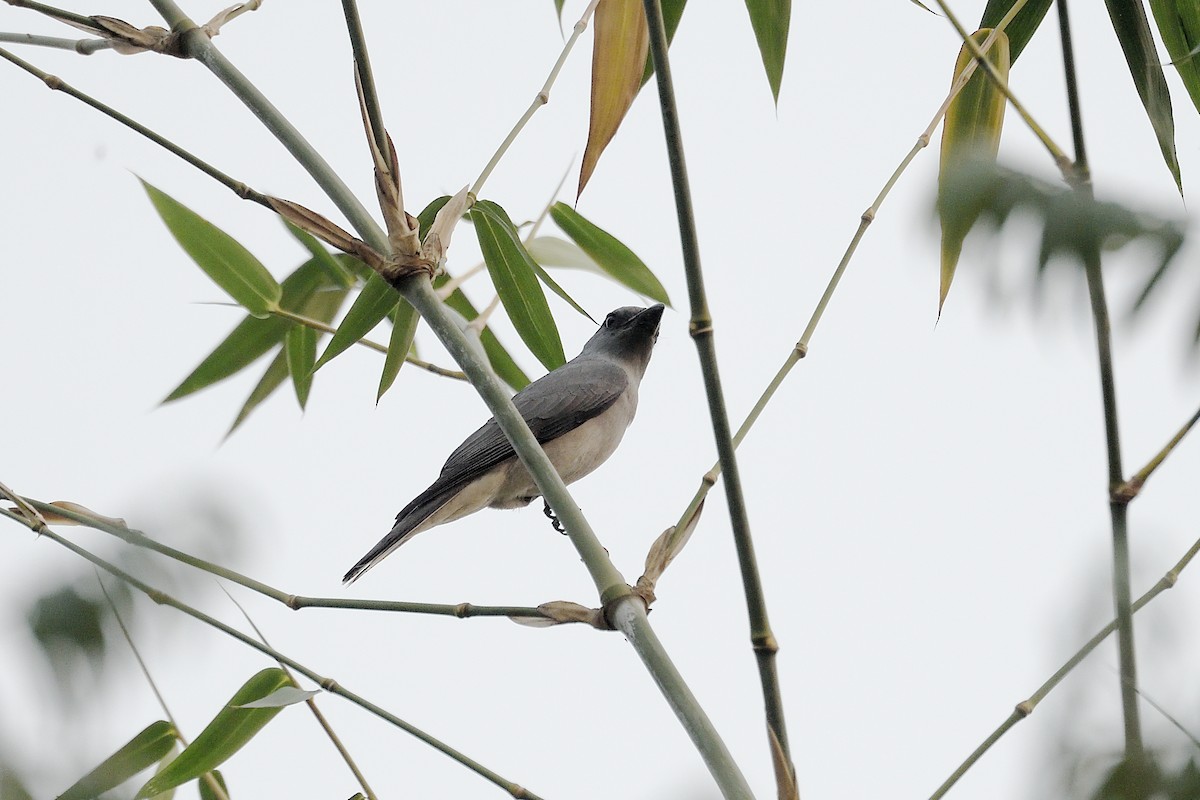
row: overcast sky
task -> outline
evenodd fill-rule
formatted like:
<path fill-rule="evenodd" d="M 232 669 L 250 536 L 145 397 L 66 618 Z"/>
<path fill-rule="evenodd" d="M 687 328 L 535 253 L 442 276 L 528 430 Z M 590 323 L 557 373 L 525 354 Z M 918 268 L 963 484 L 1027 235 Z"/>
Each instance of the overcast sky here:
<path fill-rule="evenodd" d="M 1020 218 L 997 239 L 971 239 L 941 321 L 937 321 L 938 243 L 932 208 L 937 142 L 905 174 L 868 232 L 810 348 L 738 454 L 773 624 L 782 648 L 778 663 L 801 792 L 807 798 L 926 797 L 988 733 L 1111 616 L 1103 427 L 1091 327 L 1079 271 L 1062 263 L 1034 302 L 1035 225 Z M 357 347 L 319 372 L 305 414 L 285 386 L 224 444 L 221 439 L 262 367 L 173 405 L 157 405 L 241 317 L 168 235 L 133 176 L 142 176 L 239 238 L 280 278 L 306 257 L 276 219 L 96 113 L 4 64 L 0 76 L 8 123 L 0 127 L 4 391 L 0 481 L 39 500 L 72 499 L 190 550 L 209 546 L 231 527 L 241 534 L 226 564 L 294 594 L 341 595 L 340 577 L 390 526 L 393 514 L 433 479 L 449 451 L 488 414 L 468 386 L 409 368 L 377 407 L 378 355 Z M 943 100 L 959 43 L 947 21 L 899 0 L 886 3 L 797 3 L 778 111 L 773 104 L 742 4 L 691 2 L 671 51 L 717 342 L 731 415 L 739 423 L 801 333 L 860 216 Z M 235 593 L 276 647 L 547 798 L 715 797 L 704 767 L 633 652 L 618 635 L 571 627 L 534 631 L 497 619 L 466 620 L 314 610 L 294 613 L 239 588 Z M 653 268 L 674 299 L 642 389 L 639 415 L 618 453 L 572 493 L 625 576 L 634 581 L 649 543 L 678 517 L 716 456 L 693 345 L 687 335 L 686 293 L 654 85 L 640 95 L 577 208 L 623 240 Z M 563 44 L 550 2 L 363 3 L 374 66 L 412 212 L 471 181 L 536 93 Z M 95 579 L 76 556 L 9 523 L 0 539 L 0 749 L 28 769 L 34 796 L 52 796 L 162 713 L 125 649 L 60 720 L 58 690 L 27 633 L 23 613 L 33 598 L 67 580 L 92 593 Z M 774 793 L 746 615 L 722 491 L 713 491 L 693 542 L 661 581 L 651 620 L 761 798 Z M 256 120 L 198 64 L 153 56 L 79 55 L 23 47 L 20 54 L 165 134 L 251 186 L 332 214 L 332 206 Z M 594 588 L 568 541 L 552 531 L 537 506 L 484 513 L 417 538 L 346 592 L 353 597 L 528 605 L 562 598 L 595 605 Z M 282 110 L 372 207 L 374 197 L 339 4 L 273 2 L 231 24 L 216 43 Z M 1200 379 L 1188 347 L 1200 300 L 1191 242 L 1152 314 L 1130 323 L 1123 310 L 1153 264 L 1148 247 L 1105 254 L 1114 311 L 1118 386 L 1127 471 L 1138 469 L 1200 404 Z M 1069 747 L 1108 756 L 1121 749 L 1115 643 L 1108 643 L 965 777 L 954 798 L 1061 797 Z M 1100 4 L 1073 6 L 1087 142 L 1098 195 L 1183 221 L 1185 215 Z M 138 598 L 137 642 L 186 733 L 193 737 L 245 678 L 270 663 L 208 628 Z M 583 38 L 541 110 L 482 192 L 519 220 L 535 217 L 584 148 L 591 38 Z M 355 792 L 354 782 L 303 708 L 289 708 L 224 768 L 233 796 L 339 798 Z M 502 797 L 499 789 L 336 697 L 321 702 L 381 797 Z M 1135 596 L 1167 570 L 1200 533 L 1200 441 L 1185 441 L 1131 510 Z M 1142 690 L 1197 731 L 1195 619 L 1200 576 L 1190 574 L 1137 618 Z M 1053 11 L 1013 71 L 1013 88 L 1062 147 L 1071 143 Z M 1197 115 L 1170 71 L 1185 191 L 1200 181 Z M 565 272 L 558 279 L 596 317 L 639 298 L 590 274 Z M 1008 117 L 1001 160 L 1053 181 L 1054 167 L 1017 117 Z M 186 601 L 244 628 L 239 612 L 207 579 L 177 588 Z M 1156 711 L 1143 707 L 1148 741 L 1183 755 L 1188 742 Z M 551 296 L 569 356 L 594 326 Z M 25 10 L 4 10 L 0 30 L 73 35 Z M 75 9 L 155 23 L 145 3 L 114 2 Z M 449 265 L 460 272 L 479 260 L 472 236 L 456 236 Z M 540 370 L 503 319 L 497 330 L 531 375 Z M 98 554 L 121 552 L 106 535 L 66 531 Z M 429 360 L 450 362 L 426 327 L 417 342 Z M 965 25 L 978 21 L 983 2 L 956 2 Z M 492 298 L 484 279 L 466 288 L 478 305 Z M 223 4 L 183 3 L 201 21 Z M 570 0 L 563 15 L 568 27 L 586 4 Z"/>

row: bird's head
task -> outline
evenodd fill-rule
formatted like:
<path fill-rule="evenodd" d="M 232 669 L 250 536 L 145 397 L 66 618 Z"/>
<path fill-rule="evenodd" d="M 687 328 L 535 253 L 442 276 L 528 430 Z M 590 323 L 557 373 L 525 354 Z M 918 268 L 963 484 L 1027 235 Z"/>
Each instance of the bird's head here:
<path fill-rule="evenodd" d="M 648 308 L 624 307 L 612 311 L 605 319 L 598 330 L 584 346 L 581 355 L 607 357 L 632 367 L 640 377 L 644 373 L 659 333 L 659 328 L 664 309 L 661 303 Z"/>

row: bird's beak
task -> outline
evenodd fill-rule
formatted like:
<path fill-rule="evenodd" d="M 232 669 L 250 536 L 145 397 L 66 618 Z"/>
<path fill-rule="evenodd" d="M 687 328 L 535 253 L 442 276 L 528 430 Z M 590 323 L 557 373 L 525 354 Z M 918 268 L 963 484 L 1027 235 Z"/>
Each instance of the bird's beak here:
<path fill-rule="evenodd" d="M 645 309 L 640 312 L 634 317 L 633 322 L 640 328 L 651 330 L 656 330 L 659 325 L 665 309 L 664 305 L 659 303 Z"/>

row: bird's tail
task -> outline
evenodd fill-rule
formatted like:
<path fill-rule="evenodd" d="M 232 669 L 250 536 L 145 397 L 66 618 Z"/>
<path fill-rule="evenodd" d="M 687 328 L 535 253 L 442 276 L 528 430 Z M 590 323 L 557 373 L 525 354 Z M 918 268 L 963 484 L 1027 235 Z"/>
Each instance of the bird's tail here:
<path fill-rule="evenodd" d="M 421 524 L 442 507 L 457 491 L 457 487 L 444 487 L 435 483 L 405 507 L 397 516 L 395 525 L 387 535 L 383 538 L 344 575 L 343 584 L 351 584 L 372 567 L 419 532 Z"/>

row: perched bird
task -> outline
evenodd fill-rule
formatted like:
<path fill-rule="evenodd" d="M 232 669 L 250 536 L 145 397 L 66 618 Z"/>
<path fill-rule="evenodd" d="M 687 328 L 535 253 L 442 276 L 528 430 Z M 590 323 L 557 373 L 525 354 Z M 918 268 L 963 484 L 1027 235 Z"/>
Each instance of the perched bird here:
<path fill-rule="evenodd" d="M 647 308 L 625 307 L 612 311 L 578 356 L 519 391 L 512 401 L 567 485 L 591 473 L 613 454 L 634 416 L 638 398 L 638 389 L 657 339 L 664 306 L 659 304 Z M 399 512 L 393 529 L 344 575 L 343 582 L 351 583 L 388 555 L 423 530 L 464 517 L 486 507 L 513 508 L 525 506 L 540 495 L 540 491 L 493 417 L 470 436 L 449 457 L 435 482 Z"/>

